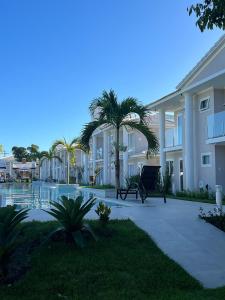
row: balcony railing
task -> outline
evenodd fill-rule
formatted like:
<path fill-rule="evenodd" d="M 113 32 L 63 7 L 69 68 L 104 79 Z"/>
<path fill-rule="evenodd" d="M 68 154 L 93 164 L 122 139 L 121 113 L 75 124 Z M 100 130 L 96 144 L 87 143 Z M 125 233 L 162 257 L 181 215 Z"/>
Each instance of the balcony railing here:
<path fill-rule="evenodd" d="M 208 139 L 216 138 L 225 136 L 225 111 L 224 111 L 214 114 L 208 116 L 208 122 L 207 126 L 208 132 Z"/>
<path fill-rule="evenodd" d="M 170 128 L 165 130 L 165 145 L 166 149 L 168 147 L 172 147 L 181 146 L 182 144 L 182 134 L 178 134 L 178 128 Z"/>

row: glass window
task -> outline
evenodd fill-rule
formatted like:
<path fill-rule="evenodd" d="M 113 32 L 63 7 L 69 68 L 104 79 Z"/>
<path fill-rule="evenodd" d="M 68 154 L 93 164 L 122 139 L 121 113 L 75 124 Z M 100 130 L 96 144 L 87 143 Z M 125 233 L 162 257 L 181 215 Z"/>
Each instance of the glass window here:
<path fill-rule="evenodd" d="M 136 165 L 132 164 L 129 164 L 128 167 L 128 175 L 129 177 L 135 175 L 139 174 L 138 173 L 138 171 Z"/>
<path fill-rule="evenodd" d="M 128 150 L 133 150 L 134 148 L 134 133 L 129 133 L 128 136 Z"/>
<path fill-rule="evenodd" d="M 177 139 L 178 145 L 182 145 L 183 129 L 183 115 L 181 114 L 180 113 L 177 117 L 177 135 L 178 133 Z"/>
<path fill-rule="evenodd" d="M 172 160 L 170 161 L 166 161 L 166 167 L 169 172 L 169 175 L 172 175 L 173 173 L 174 166 L 174 162 Z"/>
<path fill-rule="evenodd" d="M 210 154 L 202 154 L 201 159 L 202 166 L 209 166 L 211 163 L 211 159 Z"/>
<path fill-rule="evenodd" d="M 200 101 L 200 109 L 201 111 L 206 110 L 209 108 L 209 98 L 205 99 L 204 99 Z"/>

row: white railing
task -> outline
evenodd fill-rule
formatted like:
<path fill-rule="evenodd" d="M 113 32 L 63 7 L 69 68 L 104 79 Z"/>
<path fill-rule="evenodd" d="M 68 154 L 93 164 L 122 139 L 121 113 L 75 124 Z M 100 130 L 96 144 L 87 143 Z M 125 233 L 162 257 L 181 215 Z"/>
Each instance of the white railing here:
<path fill-rule="evenodd" d="M 178 128 L 170 128 L 165 130 L 165 145 L 166 149 L 168 147 L 174 147 L 182 145 L 182 138 L 181 134 L 180 137 L 178 133 Z"/>
<path fill-rule="evenodd" d="M 208 135 L 208 139 L 216 138 L 225 136 L 225 111 L 224 111 L 214 114 L 208 116 L 208 122 L 207 127 Z"/>

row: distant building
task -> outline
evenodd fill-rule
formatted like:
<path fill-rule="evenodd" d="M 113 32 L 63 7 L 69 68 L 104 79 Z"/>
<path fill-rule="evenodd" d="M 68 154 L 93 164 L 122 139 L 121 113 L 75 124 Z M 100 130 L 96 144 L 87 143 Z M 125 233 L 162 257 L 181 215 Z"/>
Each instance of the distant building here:
<path fill-rule="evenodd" d="M 17 162 L 13 156 L 7 156 L 9 157 L 4 157 L 0 159 L 0 179 L 1 181 L 11 179 L 18 179 L 25 180 L 35 178 L 39 178 L 39 172 L 38 163 L 34 162 L 27 162 L 24 158 L 22 162 Z"/>

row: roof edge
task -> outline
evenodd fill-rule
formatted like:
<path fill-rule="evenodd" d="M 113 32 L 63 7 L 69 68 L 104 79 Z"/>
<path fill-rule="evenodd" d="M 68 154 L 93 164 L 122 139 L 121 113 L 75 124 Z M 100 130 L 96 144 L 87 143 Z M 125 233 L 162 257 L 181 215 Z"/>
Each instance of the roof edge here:
<path fill-rule="evenodd" d="M 180 89 L 193 77 L 196 72 L 200 70 L 208 59 L 225 43 L 225 35 L 224 33 L 221 37 L 210 49 L 203 57 L 195 66 L 195 67 L 191 69 L 191 71 L 187 73 L 187 74 L 177 86 L 176 89 Z"/>

